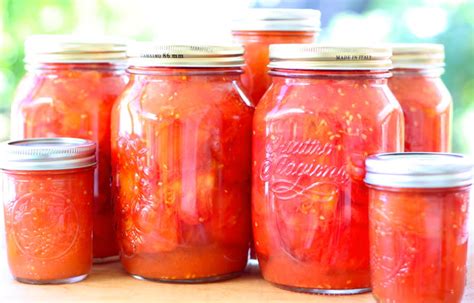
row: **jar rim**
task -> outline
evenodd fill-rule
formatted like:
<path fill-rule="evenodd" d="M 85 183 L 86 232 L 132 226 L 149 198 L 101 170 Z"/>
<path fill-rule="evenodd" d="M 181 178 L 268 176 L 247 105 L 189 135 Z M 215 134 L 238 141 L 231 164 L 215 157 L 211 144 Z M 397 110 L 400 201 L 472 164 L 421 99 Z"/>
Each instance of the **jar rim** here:
<path fill-rule="evenodd" d="M 370 156 L 366 159 L 366 173 L 364 181 L 368 185 L 392 187 L 397 188 L 445 188 L 469 185 L 473 184 L 473 169 L 474 165 L 471 159 L 461 154 L 449 153 L 409 152 L 405 153 L 387 153 L 377 154 Z"/>
<path fill-rule="evenodd" d="M 392 45 L 393 54 L 392 59 L 394 68 L 415 69 L 437 68 L 441 68 L 445 66 L 444 60 L 445 58 L 444 45 L 431 43 L 398 43 Z"/>
<path fill-rule="evenodd" d="M 75 138 L 37 138 L 33 139 L 15 140 L 0 143 L 0 169 L 7 170 L 35 171 L 75 169 L 96 166 L 96 145 L 93 141 Z"/>
<path fill-rule="evenodd" d="M 346 45 L 318 44 L 274 44 L 270 46 L 270 64 L 267 66 L 271 69 L 286 69 L 309 70 L 386 70 L 391 69 L 392 65 L 391 58 L 392 53 L 391 48 L 386 46 Z"/>
<path fill-rule="evenodd" d="M 105 63 L 122 62 L 126 60 L 126 50 L 127 42 L 123 39 L 115 37 L 84 36 L 66 35 L 34 35 L 29 37 L 25 41 L 25 56 L 24 61 L 26 65 L 42 63 Z"/>
<path fill-rule="evenodd" d="M 249 9 L 239 13 L 239 16 L 234 17 L 232 24 L 232 31 L 305 31 L 319 32 L 321 25 L 320 19 L 322 14 L 319 10 L 309 9 L 276 8 L 255 8 Z"/>
<path fill-rule="evenodd" d="M 242 46 L 232 44 L 222 45 L 188 44 L 164 44 L 149 42 L 139 42 L 131 44 L 127 50 L 128 66 L 145 67 L 194 67 L 198 68 L 241 67 L 244 65 L 244 57 L 243 59 L 244 50 Z"/>

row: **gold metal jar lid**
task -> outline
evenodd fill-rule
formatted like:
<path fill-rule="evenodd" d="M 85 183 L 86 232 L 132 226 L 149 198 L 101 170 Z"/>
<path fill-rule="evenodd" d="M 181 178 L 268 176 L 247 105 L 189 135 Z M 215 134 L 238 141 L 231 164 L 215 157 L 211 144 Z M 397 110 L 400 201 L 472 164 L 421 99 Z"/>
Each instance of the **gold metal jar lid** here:
<path fill-rule="evenodd" d="M 104 63 L 126 61 L 126 51 L 127 43 L 123 40 L 117 38 L 105 37 L 86 37 L 67 35 L 34 35 L 26 39 L 25 44 L 25 58 L 24 60 L 26 64 L 43 63 Z"/>
<path fill-rule="evenodd" d="M 270 68 L 281 69 L 318 70 L 388 70 L 393 66 L 390 58 L 392 54 L 390 47 L 348 46 L 325 45 L 315 44 L 275 44 L 270 46 Z"/>
<path fill-rule="evenodd" d="M 145 67 L 240 67 L 244 65 L 244 60 L 243 56 L 244 50 L 241 46 L 237 45 L 163 45 L 151 43 L 137 43 L 130 46 L 127 51 L 128 63 L 130 66 Z"/>
<path fill-rule="evenodd" d="M 393 55 L 392 59 L 394 68 L 411 68 L 415 69 L 422 68 L 439 68 L 444 66 L 444 46 L 441 44 L 393 44 L 392 47 L 393 51 Z"/>
<path fill-rule="evenodd" d="M 316 32 L 320 31 L 320 21 L 321 15 L 320 11 L 311 9 L 265 9 L 260 8 L 256 9 L 249 9 L 243 12 L 233 20 L 232 30 L 253 31 L 316 31 Z"/>

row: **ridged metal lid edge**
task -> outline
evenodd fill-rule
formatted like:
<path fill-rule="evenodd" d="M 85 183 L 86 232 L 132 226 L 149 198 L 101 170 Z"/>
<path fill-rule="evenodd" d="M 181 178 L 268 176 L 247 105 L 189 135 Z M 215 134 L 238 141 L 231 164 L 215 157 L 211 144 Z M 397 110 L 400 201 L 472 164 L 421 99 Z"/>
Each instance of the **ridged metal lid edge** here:
<path fill-rule="evenodd" d="M 234 18 L 232 22 L 232 30 L 235 31 L 310 31 L 319 32 L 321 24 L 320 22 L 321 12 L 317 10 L 309 9 L 271 9 L 257 8 L 255 9 L 249 9 L 243 12 L 239 12 L 239 16 Z"/>
<path fill-rule="evenodd" d="M 366 160 L 366 171 L 365 182 L 370 185 L 400 188 L 446 188 L 470 185 L 473 183 L 473 161 L 469 158 L 460 154 L 444 153 L 420 153 L 413 152 L 409 153 L 388 153 L 369 156 Z"/>
<path fill-rule="evenodd" d="M 269 68 L 282 69 L 322 70 L 389 70 L 392 66 L 391 57 L 392 53 L 390 47 L 382 46 L 348 46 L 315 44 L 274 44 L 270 46 L 270 61 Z"/>
<path fill-rule="evenodd" d="M 443 44 L 427 44 L 429 43 L 413 44 L 406 43 L 404 44 L 392 44 L 393 54 L 392 59 L 394 68 L 416 69 L 429 68 L 441 68 L 445 66 L 444 59 L 445 59 L 444 48 Z"/>
<path fill-rule="evenodd" d="M 54 170 L 61 170 L 88 167 L 96 165 L 96 144 L 92 141 L 74 138 L 39 138 L 35 139 L 16 140 L 0 143 L 0 169 L 9 170 L 22 170 L 31 171 Z"/>
<path fill-rule="evenodd" d="M 146 66 L 169 67 L 240 67 L 244 65 L 244 60 L 243 56 L 244 50 L 242 46 L 238 45 L 166 45 L 142 42 L 130 45 L 127 51 L 128 63 L 132 66 Z"/>
<path fill-rule="evenodd" d="M 24 61 L 26 64 L 43 63 L 109 63 L 122 62 L 126 60 L 126 54 L 127 42 L 123 39 L 112 37 L 88 37 L 69 35 L 34 35 L 26 39 L 25 44 L 25 56 Z"/>

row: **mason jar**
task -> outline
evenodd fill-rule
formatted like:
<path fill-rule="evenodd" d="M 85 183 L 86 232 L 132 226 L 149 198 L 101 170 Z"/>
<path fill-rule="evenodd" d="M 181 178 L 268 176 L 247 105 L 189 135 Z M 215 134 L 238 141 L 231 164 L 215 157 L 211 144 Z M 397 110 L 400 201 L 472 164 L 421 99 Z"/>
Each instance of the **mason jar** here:
<path fill-rule="evenodd" d="M 367 172 L 365 180 L 369 187 L 370 250 L 373 294 L 377 301 L 382 303 L 461 302 L 466 282 L 468 239 L 468 213 L 470 198 L 470 191 L 473 180 L 472 161 L 459 154 L 429 153 L 396 153 L 373 155 L 366 160 Z"/>
<path fill-rule="evenodd" d="M 320 18 L 321 14 L 318 10 L 306 9 L 250 9 L 241 15 L 236 17 L 233 23 L 232 33 L 236 42 L 241 44 L 245 47 L 245 52 L 244 56 L 246 64 L 244 68 L 245 73 L 241 76 L 244 89 L 253 103 L 257 104 L 271 83 L 271 77 L 268 73 L 269 55 L 269 47 L 271 44 L 284 43 L 311 43 L 315 42 L 320 30 Z"/>
<path fill-rule="evenodd" d="M 270 46 L 270 73 L 274 81 L 256 108 L 253 127 L 253 167 L 252 200 L 253 233 L 258 260 L 264 278 L 276 285 L 289 290 L 325 294 L 352 294 L 370 291 L 368 213 L 368 192 L 364 180 L 364 162 L 368 155 L 381 152 L 401 151 L 403 147 L 403 116 L 400 106 L 388 88 L 386 79 L 390 76 L 391 60 L 391 49 L 384 47 L 344 47 L 325 45 L 280 44 Z"/>
<path fill-rule="evenodd" d="M 405 152 L 447 152 L 451 151 L 452 121 L 452 98 L 441 77 L 444 71 L 444 47 L 440 44 L 394 44 L 393 49 L 393 59 L 394 68 L 392 72 L 393 76 L 389 80 L 389 86 L 402 107 L 405 119 Z"/>
<path fill-rule="evenodd" d="M 114 108 L 112 122 L 112 147 L 118 234 L 122 263 L 126 271 L 134 277 L 159 281 L 191 283 L 215 281 L 235 277 L 243 271 L 247 262 L 250 234 L 250 207 L 251 129 L 253 109 L 240 88 L 240 79 L 243 63 L 243 50 L 240 46 L 186 45 L 160 45 L 146 43 L 132 46 L 129 51 L 129 64 L 130 82 Z"/>
<path fill-rule="evenodd" d="M 125 42 L 110 38 L 96 38 L 50 35 L 40 35 L 28 38 L 25 43 L 25 62 L 27 72 L 17 88 L 11 111 L 11 127 L 13 139 L 53 137 L 76 137 L 91 140 L 97 143 L 97 154 L 98 164 L 95 172 L 94 199 L 94 259 L 100 262 L 116 259 L 118 253 L 113 224 L 113 207 L 111 197 L 110 115 L 113 104 L 124 88 L 127 81 L 125 70 Z"/>
<path fill-rule="evenodd" d="M 92 238 L 94 171 L 96 163 L 95 142 L 71 138 L 50 138 L 48 139 L 32 139 L 8 142 L 0 144 L 0 169 L 6 233 L 6 251 L 10 270 L 14 278 L 20 282 L 34 284 L 54 284 L 78 282 L 86 278 L 92 268 Z"/>

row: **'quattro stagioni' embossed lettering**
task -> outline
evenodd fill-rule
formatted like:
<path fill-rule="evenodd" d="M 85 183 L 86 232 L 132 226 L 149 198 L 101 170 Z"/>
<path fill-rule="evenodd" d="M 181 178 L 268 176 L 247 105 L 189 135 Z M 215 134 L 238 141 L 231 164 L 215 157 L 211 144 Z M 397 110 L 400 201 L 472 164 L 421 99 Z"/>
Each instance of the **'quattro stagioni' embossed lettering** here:
<path fill-rule="evenodd" d="M 337 191 L 338 185 L 346 183 L 349 179 L 348 175 L 344 167 L 340 167 L 323 163 L 322 158 L 327 157 L 334 153 L 336 149 L 335 146 L 329 143 L 323 144 L 317 139 L 307 139 L 303 141 L 293 140 L 284 140 L 283 137 L 273 135 L 271 140 L 266 146 L 266 158 L 263 162 L 260 168 L 260 177 L 262 181 L 270 182 L 270 189 L 277 198 L 285 200 L 294 198 L 300 195 L 323 196 L 329 192 Z M 303 184 L 302 179 L 306 177 L 311 177 L 311 182 Z M 323 187 L 324 191 L 318 190 Z M 293 156 L 301 156 L 298 158 Z"/>

